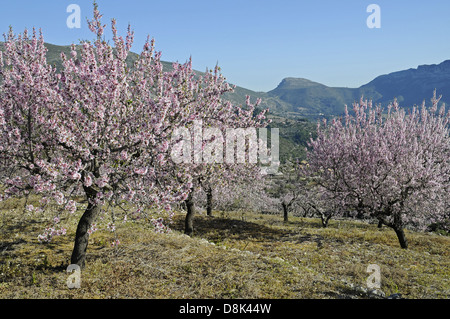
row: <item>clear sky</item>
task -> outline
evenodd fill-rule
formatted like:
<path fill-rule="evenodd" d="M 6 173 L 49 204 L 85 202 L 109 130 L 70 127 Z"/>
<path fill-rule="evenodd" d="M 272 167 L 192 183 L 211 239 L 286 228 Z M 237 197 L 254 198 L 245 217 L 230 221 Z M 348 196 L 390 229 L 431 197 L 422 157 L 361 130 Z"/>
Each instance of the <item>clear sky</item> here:
<path fill-rule="evenodd" d="M 192 55 L 194 68 L 203 71 L 208 67 L 212 68 L 218 63 L 229 82 L 257 91 L 268 91 L 275 88 L 284 77 L 302 77 L 330 86 L 357 87 L 368 82 L 378 75 L 415 67 L 422 64 L 436 64 L 450 58 L 450 0 L 436 0 L 271 0 L 97 0 L 106 24 L 113 18 L 117 19 L 119 32 L 124 36 L 129 22 L 135 32 L 135 44 L 132 50 L 139 53 L 148 34 L 155 39 L 157 50 L 162 51 L 162 60 L 184 62 Z M 86 24 L 86 18 L 92 18 L 92 0 L 21 0 L 9 1 L 1 0 L 0 13 L 0 34 L 6 33 L 11 24 L 15 32 L 23 32 L 24 28 L 42 28 L 46 42 L 62 45 L 78 43 L 80 39 L 94 39 Z M 81 28 L 68 29 L 66 21 L 70 14 L 65 11 L 70 4 L 77 4 L 81 9 Z M 368 28 L 366 20 L 372 13 L 366 11 L 369 4 L 377 4 L 380 8 L 381 28 Z"/>

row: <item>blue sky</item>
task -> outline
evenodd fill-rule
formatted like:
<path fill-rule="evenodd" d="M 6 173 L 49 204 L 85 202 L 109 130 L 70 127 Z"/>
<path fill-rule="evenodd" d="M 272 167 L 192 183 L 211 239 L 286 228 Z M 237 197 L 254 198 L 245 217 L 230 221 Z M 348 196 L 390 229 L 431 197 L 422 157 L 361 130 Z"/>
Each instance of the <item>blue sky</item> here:
<path fill-rule="evenodd" d="M 132 51 L 139 53 L 148 34 L 155 39 L 157 50 L 162 51 L 162 60 L 184 62 L 192 55 L 194 68 L 203 71 L 208 67 L 212 68 L 218 63 L 229 82 L 257 91 L 268 91 L 275 88 L 284 77 L 302 77 L 331 86 L 357 87 L 368 82 L 378 75 L 415 67 L 422 64 L 436 64 L 450 58 L 450 1 L 442 0 L 417 1 L 413 0 L 279 0 L 275 1 L 257 0 L 188 0 L 97 0 L 106 24 L 113 17 L 117 19 L 119 32 L 124 35 L 129 22 L 135 32 L 135 44 Z M 2 1 L 0 12 L 0 33 L 5 33 L 11 24 L 15 32 L 23 32 L 24 28 L 42 28 L 46 42 L 62 45 L 78 43 L 80 39 L 93 39 L 85 20 L 92 17 L 92 0 L 17 0 L 13 1 Z M 69 4 L 78 4 L 81 9 L 81 28 L 68 29 L 66 22 L 68 15 L 66 9 Z M 381 28 L 368 29 L 366 21 L 371 13 L 366 12 L 367 5 L 378 4 L 381 10 Z"/>

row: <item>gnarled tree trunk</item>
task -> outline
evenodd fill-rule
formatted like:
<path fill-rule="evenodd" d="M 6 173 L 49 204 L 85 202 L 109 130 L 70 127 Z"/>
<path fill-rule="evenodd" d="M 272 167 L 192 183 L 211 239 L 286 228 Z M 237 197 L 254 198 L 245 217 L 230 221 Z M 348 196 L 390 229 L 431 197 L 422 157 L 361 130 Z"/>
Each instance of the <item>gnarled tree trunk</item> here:
<path fill-rule="evenodd" d="M 100 212 L 100 207 L 92 203 L 93 199 L 95 199 L 97 192 L 91 188 L 85 188 L 85 191 L 88 198 L 88 205 L 79 222 L 77 228 L 75 238 L 75 242 L 71 258 L 71 264 L 75 264 L 83 268 L 85 267 L 86 256 L 87 246 L 88 248 L 89 235 L 88 231 L 93 223 L 96 219 Z"/>
<path fill-rule="evenodd" d="M 404 231 L 403 227 L 402 216 L 400 212 L 398 212 L 394 214 L 394 221 L 392 227 L 394 230 L 398 238 L 401 248 L 406 249 L 408 248 L 408 244 Z M 403 202 L 402 205 L 403 207 Z"/>
<path fill-rule="evenodd" d="M 332 214 L 329 212 L 324 212 L 326 213 L 321 213 L 321 217 L 322 227 L 325 228 L 328 226 L 328 223 L 331 218 Z"/>
<path fill-rule="evenodd" d="M 195 213 L 195 208 L 194 201 L 192 197 L 192 192 L 191 192 L 188 197 L 185 201 L 187 213 L 186 212 L 185 225 L 185 234 L 191 236 L 193 235 L 193 229 L 194 231 L 193 225 L 193 221 Z"/>
<path fill-rule="evenodd" d="M 212 189 L 210 186 L 207 190 L 206 194 L 207 198 L 207 206 L 206 204 L 207 216 L 208 216 L 212 217 L 213 199 Z"/>
<path fill-rule="evenodd" d="M 396 213 L 392 213 L 393 219 L 392 223 L 387 221 L 383 218 L 378 216 L 379 220 L 379 227 L 381 223 L 393 229 L 395 232 L 399 241 L 401 248 L 406 249 L 408 248 L 408 241 L 407 241 L 403 227 L 402 217 L 400 212 L 394 212 Z M 391 212 L 390 208 L 389 210 L 385 210 L 388 212 Z"/>
<path fill-rule="evenodd" d="M 289 205 L 283 202 L 282 204 L 283 212 L 284 222 L 288 222 L 289 221 L 288 218 L 289 220 L 288 215 Z"/>
<path fill-rule="evenodd" d="M 402 227 L 393 227 L 394 230 L 398 238 L 401 248 L 406 249 L 408 248 L 408 244 L 404 231 Z"/>

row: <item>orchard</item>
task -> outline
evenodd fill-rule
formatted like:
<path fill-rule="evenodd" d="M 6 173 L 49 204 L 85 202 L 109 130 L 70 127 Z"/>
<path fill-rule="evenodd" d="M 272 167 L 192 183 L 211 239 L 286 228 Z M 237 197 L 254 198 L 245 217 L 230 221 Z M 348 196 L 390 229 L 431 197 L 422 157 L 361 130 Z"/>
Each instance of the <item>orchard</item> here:
<path fill-rule="evenodd" d="M 324 228 L 331 217 L 351 213 L 373 219 L 394 230 L 403 249 L 409 246 L 403 229 L 408 226 L 424 229 L 429 225 L 449 218 L 450 200 L 450 147 L 449 126 L 450 116 L 434 94 L 431 107 L 414 107 L 409 113 L 394 102 L 385 110 L 362 99 L 343 118 L 317 124 L 317 137 L 309 142 L 306 161 L 286 163 L 278 176 L 263 176 L 259 163 L 209 162 L 203 155 L 221 155 L 211 151 L 218 142 L 224 150 L 229 146 L 225 140 L 216 139 L 231 129 L 265 128 L 270 122 L 266 117 L 267 110 L 257 111 L 261 100 L 252 103 L 249 96 L 244 106 L 236 106 L 222 96 L 234 90 L 216 67 L 199 76 L 192 68 L 192 62 L 175 63 L 170 71 L 164 71 L 160 52 L 156 52 L 154 41 L 149 38 L 132 67 L 127 60 L 134 41 L 134 34 L 130 26 L 125 38 L 118 34 L 115 20 L 111 21 L 112 45 L 104 39 L 105 29 L 98 7 L 94 4 L 94 17 L 88 24 L 96 39 L 71 46 L 70 55 L 61 53 L 62 68 L 58 70 L 47 62 L 43 35 L 35 30 L 17 35 L 10 28 L 0 58 L 0 201 L 37 194 L 41 205 L 25 207 L 30 211 L 43 212 L 49 207 L 59 207 L 54 220 L 55 226 L 47 228 L 39 238 L 40 242 L 50 242 L 53 236 L 65 234 L 65 228 L 59 224 L 61 214 L 74 214 L 80 206 L 75 197 L 82 196 L 87 200 L 87 207 L 78 222 L 70 263 L 85 267 L 90 232 L 104 207 L 130 207 L 135 215 L 148 210 L 172 214 L 174 206 L 183 204 L 186 208 L 185 234 L 193 235 L 195 208 L 198 203 L 206 202 L 207 214 L 212 215 L 213 206 L 230 207 L 237 205 L 259 211 L 272 207 L 282 208 L 285 222 L 289 221 L 288 214 L 296 205 L 321 216 Z M 180 128 L 195 132 L 187 137 L 200 149 L 184 148 L 180 141 Z M 215 129 L 216 134 L 196 142 L 196 126 L 199 122 L 202 127 Z M 193 161 L 174 161 L 174 152 L 180 152 L 179 145 Z M 254 145 L 243 147 L 248 153 Z M 163 227 L 159 219 L 154 225 Z"/>

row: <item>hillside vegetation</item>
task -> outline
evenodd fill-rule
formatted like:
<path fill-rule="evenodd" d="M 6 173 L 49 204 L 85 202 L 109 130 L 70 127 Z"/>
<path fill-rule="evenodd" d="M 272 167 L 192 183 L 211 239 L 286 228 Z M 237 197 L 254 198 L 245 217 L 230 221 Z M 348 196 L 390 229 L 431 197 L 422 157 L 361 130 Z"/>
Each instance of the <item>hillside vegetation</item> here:
<path fill-rule="evenodd" d="M 281 299 L 304 298 L 382 298 L 399 293 L 405 298 L 450 298 L 450 278 L 449 237 L 428 233 L 407 232 L 411 249 L 405 250 L 400 248 L 393 232 L 386 228 L 378 229 L 376 224 L 344 220 L 332 220 L 327 228 L 321 228 L 319 219 L 292 217 L 289 223 L 283 223 L 281 216 L 239 212 L 214 212 L 216 217 L 198 215 L 195 221 L 195 234 L 192 238 L 182 234 L 184 213 L 180 212 L 174 217 L 171 234 L 159 234 L 154 232 L 149 221 L 143 220 L 133 223 L 117 223 L 116 233 L 112 233 L 103 227 L 108 221 L 99 221 L 99 230 L 91 235 L 86 267 L 81 274 L 81 288 L 68 289 L 66 268 L 69 264 L 77 218 L 79 211 L 63 222 L 68 226 L 67 235 L 55 238 L 51 244 L 39 244 L 37 237 L 43 231 L 52 215 L 26 216 L 22 213 L 21 201 L 1 203 L 0 213 L 0 298 L 225 298 L 264 298 Z M 381 273 L 381 290 L 367 289 L 368 264 L 379 264 Z M 121 245 L 112 247 L 110 243 L 117 238 Z M 117 211 L 116 217 L 120 221 L 121 213 Z"/>

